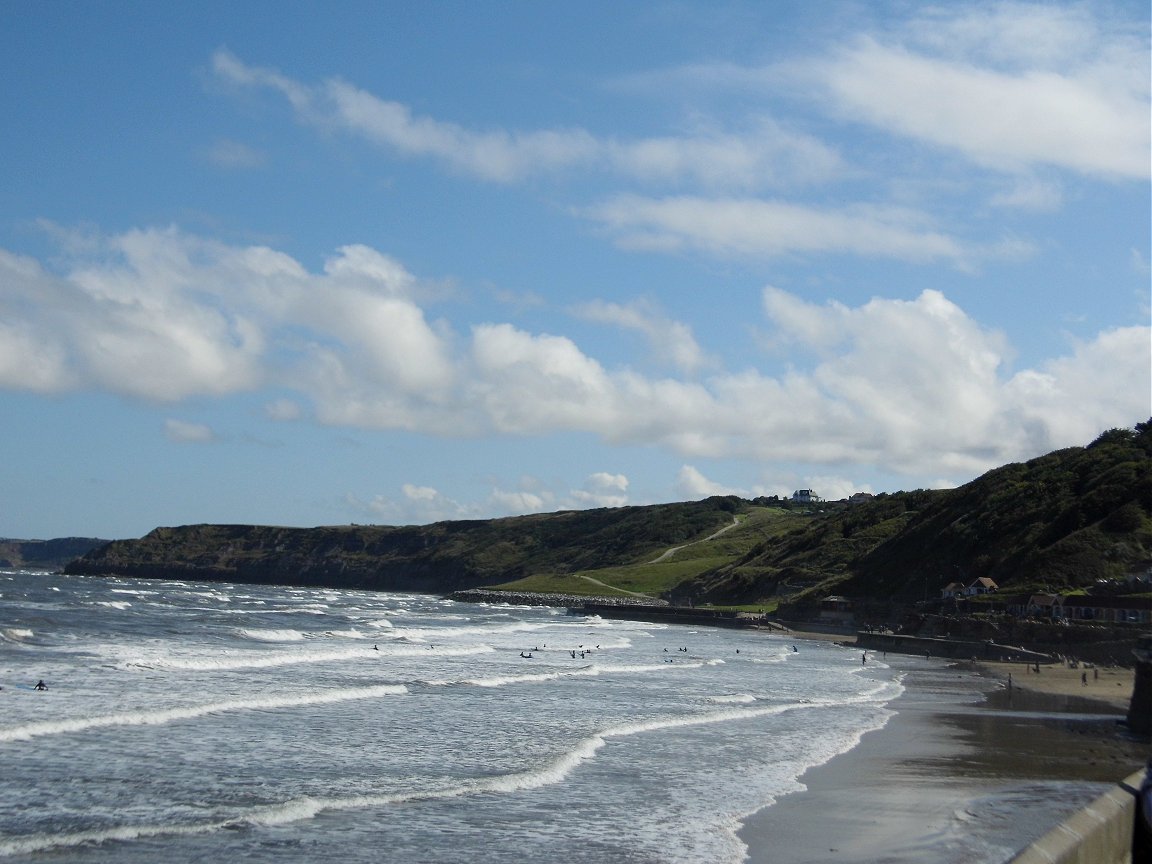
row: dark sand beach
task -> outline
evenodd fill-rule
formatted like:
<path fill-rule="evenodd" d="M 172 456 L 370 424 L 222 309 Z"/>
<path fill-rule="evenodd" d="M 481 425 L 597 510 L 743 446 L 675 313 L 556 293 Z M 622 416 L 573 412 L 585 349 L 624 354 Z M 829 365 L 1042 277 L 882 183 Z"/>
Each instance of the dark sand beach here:
<path fill-rule="evenodd" d="M 818 862 L 881 862 L 885 864 L 1002 862 L 1145 763 L 1150 745 L 1129 735 L 1121 723 L 1131 691 L 1131 670 L 1110 670 L 1107 679 L 1089 677 L 1093 687 L 1082 685 L 1079 670 L 1044 668 L 1030 678 L 1043 681 L 1049 693 L 1024 688 L 1030 682 L 1020 666 L 997 669 L 948 664 L 909 656 L 888 655 L 886 661 L 907 689 L 891 706 L 896 712 L 883 729 L 866 734 L 855 749 L 809 771 L 800 779 L 806 788 L 747 818 L 741 831 L 751 864 L 814 864 Z M 1093 690 L 1090 700 L 1072 689 Z M 1013 688 L 1007 689 L 1007 672 L 1013 672 Z"/>

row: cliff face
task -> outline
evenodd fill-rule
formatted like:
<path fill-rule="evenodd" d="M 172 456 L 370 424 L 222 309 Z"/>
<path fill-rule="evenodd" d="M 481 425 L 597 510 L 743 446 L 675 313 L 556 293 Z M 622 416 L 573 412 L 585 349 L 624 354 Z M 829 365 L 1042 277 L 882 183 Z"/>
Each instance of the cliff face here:
<path fill-rule="evenodd" d="M 59 570 L 69 562 L 108 542 L 104 539 L 69 537 L 46 540 L 22 540 L 0 539 L 0 568 L 40 570 Z"/>
<path fill-rule="evenodd" d="M 555 513 L 495 520 L 443 522 L 425 526 L 338 526 L 310 528 L 234 525 L 200 525 L 158 528 L 138 540 L 114 541 L 69 564 L 64 572 L 76 574 L 108 574 L 153 578 L 310 585 L 378 590 L 449 591 L 501 583 L 533 573 L 561 573 L 630 561 L 712 531 L 731 521 L 737 499 L 713 498 L 698 502 Z"/>

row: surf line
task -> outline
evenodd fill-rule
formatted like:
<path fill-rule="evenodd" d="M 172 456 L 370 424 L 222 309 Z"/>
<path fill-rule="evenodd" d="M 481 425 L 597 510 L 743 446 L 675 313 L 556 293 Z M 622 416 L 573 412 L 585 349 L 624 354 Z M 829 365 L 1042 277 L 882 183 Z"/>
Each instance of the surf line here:
<path fill-rule="evenodd" d="M 38 737 L 87 731 L 91 729 L 118 726 L 162 725 L 180 720 L 193 719 L 215 713 L 288 708 L 326 704 L 404 694 L 409 692 L 405 684 L 331 690 L 299 696 L 267 697 L 231 700 L 152 711 L 121 713 L 35 723 L 0 730 L 0 742 L 23 741 Z"/>
<path fill-rule="evenodd" d="M 511 793 L 539 788 L 561 782 L 583 762 L 592 759 L 610 738 L 626 737 L 665 729 L 737 721 L 810 708 L 809 703 L 786 703 L 773 706 L 746 708 L 730 708 L 699 715 L 670 716 L 612 726 L 580 740 L 540 768 L 472 780 L 446 788 L 328 798 L 305 797 L 262 806 L 228 819 L 188 825 L 127 825 L 67 834 L 40 834 L 0 839 L 0 857 L 106 841 L 129 841 L 148 837 L 201 835 L 231 829 L 275 826 L 314 818 L 322 812 L 378 807 L 417 801 L 443 800 L 487 793 Z"/>

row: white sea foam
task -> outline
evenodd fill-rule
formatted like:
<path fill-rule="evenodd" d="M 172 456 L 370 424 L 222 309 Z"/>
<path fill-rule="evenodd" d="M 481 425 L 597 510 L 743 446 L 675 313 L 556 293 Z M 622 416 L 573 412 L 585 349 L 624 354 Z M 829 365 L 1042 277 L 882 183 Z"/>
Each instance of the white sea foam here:
<path fill-rule="evenodd" d="M 747 704 L 757 701 L 756 697 L 750 694 L 729 694 L 725 695 L 707 696 L 707 701 L 719 704 Z"/>
<path fill-rule="evenodd" d="M 355 639 L 367 639 L 366 635 L 360 631 L 353 628 L 346 630 L 334 630 L 326 631 L 325 635 L 336 638 Z"/>
<path fill-rule="evenodd" d="M 440 656 L 467 656 L 492 652 L 491 646 L 480 645 L 441 647 L 389 645 L 374 650 L 365 646 L 270 653 L 251 651 L 222 652 L 218 654 L 186 657 L 167 655 L 148 657 L 138 655 L 120 662 L 120 667 L 127 669 L 169 669 L 187 671 L 231 671 L 249 669 L 268 669 L 296 665 L 325 663 L 385 657 L 411 657 L 433 650 Z"/>
<path fill-rule="evenodd" d="M 409 689 L 403 685 L 379 685 L 369 687 L 345 688 L 285 696 L 266 696 L 229 700 L 150 711 L 132 712 L 46 721 L 8 728 L 0 728 L 0 742 L 21 741 L 44 736 L 81 732 L 97 728 L 117 726 L 153 726 L 202 717 L 211 714 L 249 710 L 269 710 L 335 703 L 405 694 Z"/>
<path fill-rule="evenodd" d="M 291 629 L 273 629 L 241 628 L 235 632 L 243 638 L 265 642 L 299 641 L 305 639 L 305 634 L 300 631 Z"/>
<path fill-rule="evenodd" d="M 21 628 L 6 628 L 0 630 L 0 637 L 6 641 L 15 642 L 22 642 L 32 638 L 35 634 L 32 630 Z"/>
<path fill-rule="evenodd" d="M 98 601 L 93 605 L 101 606 L 123 610 L 130 608 L 132 604 L 127 601 Z"/>
<path fill-rule="evenodd" d="M 414 801 L 453 798 L 485 793 L 513 793 L 561 783 L 584 762 L 595 757 L 610 738 L 624 738 L 666 729 L 727 722 L 777 714 L 800 706 L 793 705 L 748 709 L 729 709 L 702 715 L 672 716 L 616 725 L 582 739 L 543 765 L 529 770 L 470 780 L 439 788 L 422 789 L 386 794 L 367 794 L 322 798 L 309 796 L 252 808 L 230 819 L 197 824 L 119 826 L 86 832 L 32 835 L 0 840 L 0 856 L 29 853 L 51 848 L 166 835 L 210 833 L 244 825 L 277 826 L 312 819 L 325 811 L 372 808 Z M 827 758 L 850 747 L 842 747 L 829 752 Z"/>
<path fill-rule="evenodd" d="M 142 601 L 95 634 L 74 611 L 87 602 L 129 599 L 138 581 L 90 581 L 43 606 L 64 611 L 34 666 L 59 683 L 46 698 L 14 694 L 0 737 L 9 785 L 0 784 L 0 857 L 48 848 L 105 844 L 94 856 L 131 862 L 153 861 L 157 836 L 173 862 L 212 860 L 263 848 L 272 824 L 284 864 L 302 863 L 309 847 L 330 831 L 349 831 L 356 861 L 372 853 L 366 843 L 394 805 L 418 801 L 390 831 L 415 856 L 436 861 L 440 843 L 477 843 L 477 864 L 494 864 L 513 837 L 500 825 L 535 825 L 529 815 L 545 805 L 556 819 L 525 831 L 565 852 L 585 836 L 572 820 L 601 826 L 630 860 L 737 862 L 741 853 L 732 814 L 751 812 L 794 788 L 805 769 L 850 747 L 886 716 L 885 703 L 901 688 L 875 680 L 885 674 L 878 662 L 859 672 L 859 656 L 808 645 L 793 664 L 754 666 L 782 644 L 722 630 L 672 628 L 613 619 L 591 620 L 536 608 L 506 613 L 451 605 L 431 598 L 335 592 L 330 613 L 317 606 L 317 590 L 208 585 L 232 598 L 228 603 L 193 595 L 188 584 L 161 590 L 167 609 Z M 106 762 L 114 748 L 164 761 L 191 737 L 213 745 L 206 759 L 165 761 L 163 786 L 136 787 L 130 764 Z M 436 801 L 466 797 L 474 817 L 449 839 L 428 832 L 447 812 Z M 50 786 L 37 763 L 50 748 L 66 748 L 75 783 Z M 18 812 L 29 794 L 44 796 L 35 824 Z M 15 602 L 25 611 L 47 586 L 30 582 Z M 58 645 L 81 645 L 65 672 Z M 628 801 L 653 791 L 645 812 L 629 812 Z M 582 661 L 569 657 L 579 643 L 600 647 Z M 644 783 L 653 771 L 669 779 L 659 791 Z M 383 683 L 401 699 L 368 696 Z M 240 691 L 237 672 L 260 686 Z M 659 653 L 674 642 L 692 653 Z M 714 784 L 715 795 L 699 796 L 700 783 Z M 307 708 L 330 692 L 338 702 Z M 324 621 L 300 619 L 300 612 L 328 615 Z M 512 659 L 539 644 L 532 660 Z M 691 729 L 717 723 L 715 734 Z M 225 618 L 232 611 L 261 618 Z"/>

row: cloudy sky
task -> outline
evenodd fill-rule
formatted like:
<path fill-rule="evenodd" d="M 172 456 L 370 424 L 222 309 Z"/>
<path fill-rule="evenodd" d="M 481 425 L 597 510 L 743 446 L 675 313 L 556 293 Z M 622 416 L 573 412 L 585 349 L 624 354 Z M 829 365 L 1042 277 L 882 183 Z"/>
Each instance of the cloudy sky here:
<path fill-rule="evenodd" d="M 12 0 L 0 8 L 0 537 L 138 536 L 158 525 L 215 522 L 284 524 L 411 523 L 702 498 L 710 494 L 773 495 L 810 487 L 823 496 L 959 485 L 995 466 L 1090 441 L 1103 430 L 1147 420 L 1151 412 L 1149 11 L 1147 3 L 718 2 L 438 2 L 52 3 Z"/>

